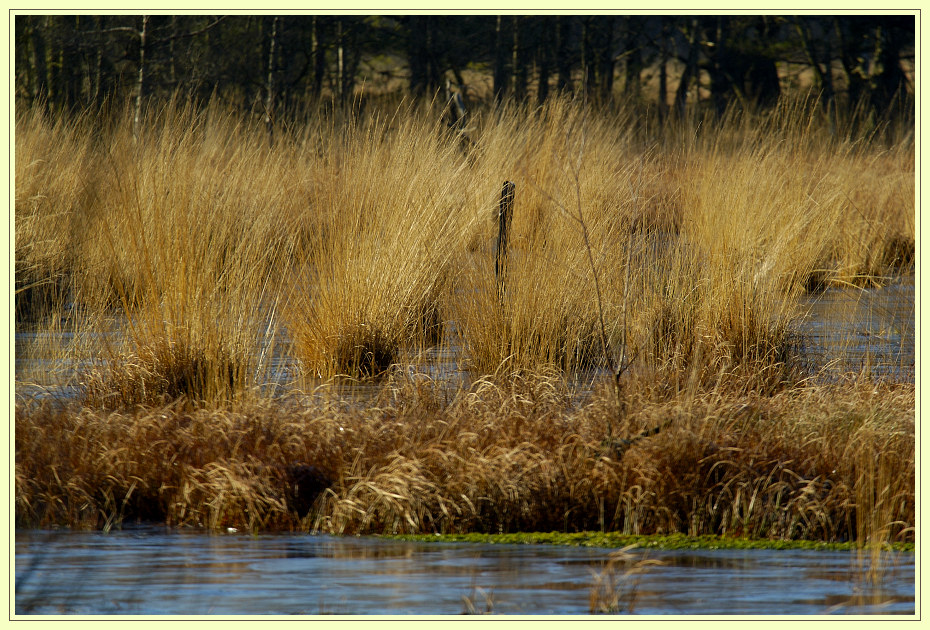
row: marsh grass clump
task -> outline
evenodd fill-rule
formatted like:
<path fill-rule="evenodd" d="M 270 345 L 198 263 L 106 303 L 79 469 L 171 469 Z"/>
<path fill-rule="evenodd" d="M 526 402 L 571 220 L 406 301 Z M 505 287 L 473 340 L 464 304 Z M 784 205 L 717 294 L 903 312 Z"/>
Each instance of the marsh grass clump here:
<path fill-rule="evenodd" d="M 81 219 L 81 213 L 95 178 L 91 167 L 92 127 L 87 117 L 81 116 L 74 119 L 53 116 L 38 106 L 33 108 L 17 108 L 15 123 L 15 149 L 16 153 L 14 194 L 15 242 L 15 312 L 17 327 L 26 322 L 37 322 L 59 310 L 71 299 L 71 285 L 75 254 L 84 230 Z"/>
<path fill-rule="evenodd" d="M 309 195 L 310 211 L 317 215 L 320 226 L 304 266 L 298 266 L 284 317 L 294 340 L 294 350 L 311 376 L 328 377 L 338 374 L 369 375 L 381 373 L 407 349 L 422 349 L 438 340 L 442 330 L 441 297 L 447 289 L 453 256 L 461 247 L 472 216 L 456 191 L 462 158 L 434 127 L 428 112 L 409 106 L 388 117 L 349 122 L 346 130 L 332 132 L 325 143 Z"/>
<path fill-rule="evenodd" d="M 579 280 L 571 268 L 553 269 L 551 260 L 547 263 L 513 255 L 509 262 L 505 289 L 502 296 L 498 290 L 493 271 L 493 264 L 481 261 L 467 269 L 459 276 L 452 300 L 457 326 L 470 368 L 474 374 L 492 373 L 502 369 L 506 371 L 537 370 L 547 366 L 555 366 L 568 372 L 603 365 L 604 361 L 591 304 L 585 301 L 591 297 L 584 282 Z"/>
<path fill-rule="evenodd" d="M 313 431 L 314 422 L 306 424 L 286 415 L 268 415 L 268 405 L 255 405 L 238 412 L 204 408 L 192 409 L 173 403 L 166 406 L 117 411 L 73 413 L 49 401 L 21 406 L 16 417 L 34 420 L 21 425 L 17 461 L 17 518 L 36 527 L 62 523 L 75 527 L 118 527 L 123 522 L 147 521 L 212 529 L 234 526 L 249 531 L 293 528 L 326 486 L 329 454 L 316 448 L 318 440 L 326 436 Z M 36 474 L 31 465 L 41 466 L 48 474 Z M 316 467 L 300 466 L 308 458 L 314 460 Z"/>
<path fill-rule="evenodd" d="M 687 533 L 769 538 L 851 540 L 865 533 L 851 524 L 858 508 L 852 498 L 865 481 L 846 465 L 853 451 L 865 454 L 878 445 L 868 440 L 851 441 L 853 435 L 893 416 L 900 436 L 910 431 L 907 387 L 893 405 L 849 414 L 864 393 L 856 388 L 828 393 L 784 392 L 771 400 L 753 395 L 720 392 L 690 400 L 656 391 L 656 396 L 628 393 L 626 425 L 631 434 L 671 417 L 669 428 L 636 444 L 618 461 L 599 448 L 607 415 L 614 409 L 610 392 L 574 411 L 562 398 L 556 381 L 542 387 L 537 377 L 533 386 L 510 389 L 486 381 L 447 406 L 432 403 L 429 414 L 411 424 L 380 424 L 381 465 L 358 461 L 327 501 L 327 515 L 319 522 L 325 531 L 400 533 L 417 531 L 480 532 L 600 529 L 630 533 Z M 913 518 L 886 511 L 880 519 L 894 530 L 884 532 L 896 541 L 910 538 L 906 524 Z M 882 492 L 904 499 L 912 476 L 906 464 L 900 470 L 903 477 L 883 487 Z M 912 446 L 902 442 L 892 449 L 907 460 L 913 456 Z M 835 440 L 851 449 L 848 453 L 830 453 L 827 442 Z M 833 395 L 842 401 L 835 411 L 822 407 Z M 818 405 L 799 425 L 797 416 L 816 401 Z M 399 409 L 388 416 L 402 418 L 407 415 Z M 894 509 L 908 511 L 906 502 L 896 504 Z"/>
<path fill-rule="evenodd" d="M 813 112 L 790 102 L 761 117 L 734 116 L 709 129 L 668 127 L 663 144 L 648 144 L 623 117 L 597 116 L 580 103 L 555 99 L 531 114 L 509 105 L 481 122 L 477 144 L 484 160 L 469 166 L 485 195 L 477 226 L 462 254 L 449 303 L 471 370 L 480 376 L 503 366 L 532 369 L 551 364 L 567 371 L 594 367 L 612 369 L 634 359 L 645 368 L 713 380 L 723 374 L 757 374 L 760 387 L 776 387 L 804 376 L 797 374 L 796 300 L 809 289 L 837 283 L 863 282 L 843 261 L 846 241 L 867 234 L 881 240 L 884 259 L 909 260 L 902 239 L 867 229 L 869 217 L 851 212 L 847 191 L 855 187 L 838 163 L 864 168 L 862 146 L 821 134 Z M 514 181 L 517 190 L 505 273 L 502 281 L 489 264 L 500 172 Z M 884 186 L 897 215 L 875 221 L 909 235 L 908 203 Z M 907 146 L 896 157 L 901 177 L 908 177 Z M 867 275 L 877 280 L 878 266 L 870 263 Z"/>
<path fill-rule="evenodd" d="M 647 573 L 652 566 L 662 566 L 662 562 L 633 552 L 635 545 L 631 545 L 610 553 L 602 571 L 596 574 L 589 595 L 589 613 L 594 614 L 616 614 L 624 612 L 631 615 L 635 612 L 637 595 L 641 575 Z"/>
<path fill-rule="evenodd" d="M 631 225 L 634 211 L 629 194 L 636 156 L 624 143 L 626 135 L 608 132 L 610 120 L 593 121 L 598 139 L 581 155 L 585 112 L 565 99 L 556 99 L 535 113 L 507 106 L 483 124 L 478 142 L 485 160 L 473 168 L 478 182 L 495 182 L 495 187 L 482 186 L 484 197 L 479 223 L 485 230 L 481 239 L 486 245 L 463 252 L 454 291 L 449 300 L 472 371 L 477 374 L 491 373 L 503 364 L 509 369 L 537 369 L 549 365 L 568 371 L 605 365 L 599 328 L 598 307 L 607 307 L 611 340 L 621 337 L 617 303 L 624 286 L 616 281 L 618 268 L 623 272 L 624 225 Z M 505 173 L 515 183 L 516 193 L 505 269 L 499 275 L 488 262 L 495 237 L 499 182 L 495 173 Z M 600 305 L 589 261 L 586 238 L 590 236 L 602 285 L 611 288 L 611 295 Z M 577 213 L 577 204 L 595 207 L 581 218 Z M 583 162 L 580 170 L 572 171 L 579 161 Z"/>
<path fill-rule="evenodd" d="M 95 408 L 112 409 L 130 409 L 138 405 L 150 407 L 162 405 L 174 400 L 183 400 L 198 405 L 208 401 L 231 401 L 246 392 L 251 383 L 253 365 L 244 361 L 244 353 L 211 356 L 205 351 L 163 342 L 153 347 L 141 348 L 138 354 L 112 356 L 106 363 L 91 370 L 85 375 L 80 398 L 82 403 Z"/>
<path fill-rule="evenodd" d="M 349 372 L 365 377 L 377 376 L 384 373 L 398 358 L 398 349 L 401 342 L 388 340 L 382 330 L 372 330 L 363 323 L 354 329 L 346 330 L 337 342 L 331 356 L 334 369 L 338 366 L 347 368 Z"/>
<path fill-rule="evenodd" d="M 473 376 L 550 365 L 565 370 L 609 368 L 632 361 L 649 370 L 710 380 L 721 374 L 758 372 L 769 387 L 791 377 L 783 367 L 794 350 L 791 334 L 797 298 L 806 291 L 835 284 L 880 284 L 913 261 L 913 145 L 906 139 L 886 150 L 866 139 L 824 133 L 815 107 L 787 100 L 768 113 L 731 115 L 710 126 L 684 121 L 645 133 L 627 111 L 597 112 L 579 101 L 556 97 L 539 109 L 509 105 L 473 114 L 469 158 L 436 126 L 436 106 L 401 103 L 384 112 L 315 113 L 280 134 L 272 147 L 261 124 L 217 105 L 184 104 L 180 98 L 149 112 L 137 131 L 129 111 L 112 110 L 102 125 L 23 109 L 17 117 L 17 325 L 75 306 L 147 323 L 131 327 L 132 344 L 118 352 L 137 357 L 162 343 L 219 358 L 285 337 L 289 353 L 309 377 L 372 376 L 453 334 Z M 500 183 L 505 177 L 517 187 L 503 292 L 490 264 Z M 161 321 L 178 330 L 194 320 L 197 340 L 166 335 Z"/>
<path fill-rule="evenodd" d="M 117 340 L 102 346 L 104 365 L 84 379 L 87 400 L 107 404 L 155 404 L 163 398 L 184 397 L 191 401 L 228 400 L 257 384 L 267 366 L 262 349 L 273 343 L 279 324 L 275 314 L 285 276 L 272 272 L 298 248 L 297 237 L 288 233 L 289 189 L 300 186 L 283 168 L 286 153 L 269 154 L 260 133 L 241 124 L 217 106 L 199 111 L 189 104 L 172 103 L 150 115 L 139 138 L 133 136 L 131 121 L 119 119 L 100 158 L 104 174 L 82 215 L 94 228 L 80 245 L 75 272 L 75 299 L 93 314 L 85 324 L 94 327 L 107 317 L 119 320 Z"/>
<path fill-rule="evenodd" d="M 913 270 L 916 255 L 915 230 L 916 213 L 901 211 L 911 205 L 915 197 L 914 148 L 906 143 L 893 146 L 886 153 L 875 155 L 860 149 L 850 153 L 832 167 L 844 175 L 839 184 L 844 192 L 845 211 L 839 225 L 838 239 L 834 244 L 832 254 L 836 261 L 837 275 L 848 283 L 858 286 L 879 286 L 895 275 Z"/>

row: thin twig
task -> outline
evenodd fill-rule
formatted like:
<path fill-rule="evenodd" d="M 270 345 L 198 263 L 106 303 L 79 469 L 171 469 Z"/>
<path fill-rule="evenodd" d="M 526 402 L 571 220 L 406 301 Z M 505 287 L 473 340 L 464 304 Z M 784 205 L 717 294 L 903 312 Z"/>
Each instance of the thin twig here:
<path fill-rule="evenodd" d="M 605 360 L 608 366 L 613 369 L 614 363 L 607 338 L 602 294 L 600 286 L 599 274 L 594 260 L 593 251 L 584 215 L 580 185 L 580 173 L 585 146 L 586 134 L 584 126 L 587 111 L 585 107 L 582 114 L 581 128 L 581 141 L 576 162 L 571 167 L 571 173 L 574 183 L 577 214 L 576 218 L 580 226 L 592 275 L 596 295 L 600 337 Z M 615 392 L 618 404 L 617 410 L 619 418 L 621 395 L 619 378 L 623 371 L 623 354 L 621 360 L 615 371 L 616 375 L 614 380 Z M 607 440 L 613 442 L 613 424 L 608 416 L 607 421 L 608 435 Z M 626 322 L 624 320 L 624 344 Z M 626 303 L 624 303 L 624 314 L 626 311 Z M 629 273 L 629 258 L 627 269 Z"/>

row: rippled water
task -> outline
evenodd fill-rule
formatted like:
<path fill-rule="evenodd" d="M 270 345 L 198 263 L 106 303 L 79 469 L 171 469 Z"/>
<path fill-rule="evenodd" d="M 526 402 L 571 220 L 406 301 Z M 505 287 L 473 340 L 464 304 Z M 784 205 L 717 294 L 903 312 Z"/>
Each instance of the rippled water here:
<path fill-rule="evenodd" d="M 626 563 L 607 568 L 610 550 L 537 545 L 506 545 L 392 542 L 378 539 L 301 535 L 212 535 L 147 529 L 106 533 L 21 531 L 16 533 L 15 614 L 115 614 L 238 615 L 243 614 L 456 615 L 464 613 L 589 615 L 592 598 L 622 612 L 650 615 L 915 614 L 915 565 L 913 553 L 883 554 L 877 582 L 867 580 L 868 560 L 853 552 L 728 550 L 629 551 Z M 596 585 L 610 582 L 612 588 L 597 592 Z"/>
<path fill-rule="evenodd" d="M 816 367 L 827 368 L 827 372 L 867 372 L 871 375 L 913 381 L 915 368 L 915 284 L 912 278 L 883 287 L 867 289 L 849 288 L 831 288 L 821 294 L 808 297 L 801 306 L 806 315 L 798 328 L 804 339 L 804 353 Z"/>

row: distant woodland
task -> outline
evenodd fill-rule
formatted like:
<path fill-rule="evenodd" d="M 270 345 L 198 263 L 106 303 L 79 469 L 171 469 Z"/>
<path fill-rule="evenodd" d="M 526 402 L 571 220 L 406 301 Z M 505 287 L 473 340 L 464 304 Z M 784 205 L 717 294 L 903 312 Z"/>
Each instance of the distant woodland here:
<path fill-rule="evenodd" d="M 18 103 L 40 103 L 54 109 L 92 109 L 113 98 L 139 107 L 178 94 L 201 100 L 217 98 L 271 115 L 286 115 L 322 98 L 338 105 L 383 93 L 429 96 L 453 91 L 465 99 L 543 102 L 557 92 L 583 95 L 594 103 L 648 106 L 660 117 L 680 115 L 691 105 L 719 113 L 730 107 L 767 107 L 788 91 L 812 90 L 827 112 L 856 110 L 878 118 L 907 115 L 913 110 L 916 16 L 666 15 L 303 15 L 15 15 L 15 93 Z"/>

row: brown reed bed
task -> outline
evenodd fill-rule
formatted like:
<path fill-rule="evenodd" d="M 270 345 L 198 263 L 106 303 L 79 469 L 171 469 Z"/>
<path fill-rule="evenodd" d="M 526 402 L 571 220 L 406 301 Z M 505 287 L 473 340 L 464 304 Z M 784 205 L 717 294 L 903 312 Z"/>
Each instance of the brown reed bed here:
<path fill-rule="evenodd" d="M 720 388 L 693 395 L 670 395 L 642 380 L 626 389 L 622 430 L 629 436 L 663 423 L 666 428 L 631 445 L 622 456 L 603 447 L 607 418 L 617 412 L 613 392 L 594 392 L 581 404 L 558 376 L 541 374 L 500 383 L 484 380 L 454 392 L 422 375 L 397 373 L 368 405 L 352 406 L 325 386 L 301 400 L 258 401 L 233 407 L 191 409 L 178 404 L 121 411 L 94 410 L 36 400 L 16 404 L 16 521 L 18 526 L 110 527 L 139 520 L 213 529 L 232 527 L 250 531 L 286 529 L 358 534 L 611 530 L 633 534 L 709 534 L 750 538 L 913 542 L 915 498 L 914 386 L 866 383 L 796 388 L 765 396 Z"/>
<path fill-rule="evenodd" d="M 347 121 L 344 128 L 331 130 L 321 146 L 308 196 L 318 229 L 306 240 L 306 257 L 293 266 L 292 285 L 281 316 L 293 338 L 293 350 L 310 376 L 327 378 L 337 375 L 376 376 L 400 360 L 404 351 L 423 349 L 442 337 L 441 300 L 449 280 L 454 254 L 460 249 L 472 217 L 458 189 L 462 160 L 455 145 L 438 131 L 425 106 L 407 105 L 390 115 Z"/>
<path fill-rule="evenodd" d="M 476 374 L 492 373 L 500 367 L 532 370 L 545 363 L 569 370 L 592 365 L 611 366 L 633 357 L 653 369 L 664 367 L 671 375 L 696 371 L 711 377 L 722 369 L 758 375 L 756 387 L 778 387 L 792 376 L 785 369 L 797 341 L 790 333 L 797 317 L 796 299 L 806 291 L 832 284 L 880 283 L 909 265 L 913 231 L 908 186 L 875 184 L 881 192 L 866 192 L 856 174 L 868 171 L 872 177 L 894 162 L 899 184 L 908 178 L 913 191 L 912 147 L 906 142 L 889 150 L 825 135 L 812 112 L 786 101 L 766 118 L 733 117 L 710 132 L 672 125 L 650 142 L 625 115 L 596 115 L 572 102 L 556 100 L 535 114 L 506 108 L 479 128 L 477 145 L 482 156 L 472 168 L 475 180 L 499 185 L 495 173 L 505 173 L 516 185 L 510 251 L 501 295 L 488 251 L 477 246 L 463 252 L 447 309 L 459 327 L 463 348 Z M 494 189 L 488 187 L 480 242 L 492 243 Z M 869 209 L 896 207 L 900 213 L 873 219 L 856 210 L 852 196 L 865 195 Z M 602 336 L 611 350 L 605 357 Z"/>
<path fill-rule="evenodd" d="M 297 202 L 300 179 L 289 175 L 281 160 L 292 156 L 284 149 L 273 153 L 245 123 L 216 108 L 198 109 L 189 103 L 171 102 L 161 109 L 149 112 L 141 133 L 135 137 L 129 115 L 117 116 L 105 130 L 83 129 L 96 143 L 80 155 L 93 164 L 93 180 L 69 182 L 82 192 L 70 211 L 72 223 L 81 225 L 79 232 L 58 231 L 59 245 L 69 251 L 67 294 L 52 319 L 67 320 L 76 333 L 117 332 L 102 342 L 68 349 L 74 359 L 89 359 L 100 366 L 77 376 L 87 403 L 112 408 L 139 403 L 151 404 L 184 396 L 192 402 L 234 399 L 261 382 L 267 370 L 261 351 L 273 343 L 279 324 L 274 314 L 284 298 L 282 284 L 287 276 L 277 271 L 300 245 L 302 233 L 288 226 L 288 214 Z M 26 126 L 17 137 L 32 138 Z M 52 154 L 61 162 L 69 158 Z"/>

